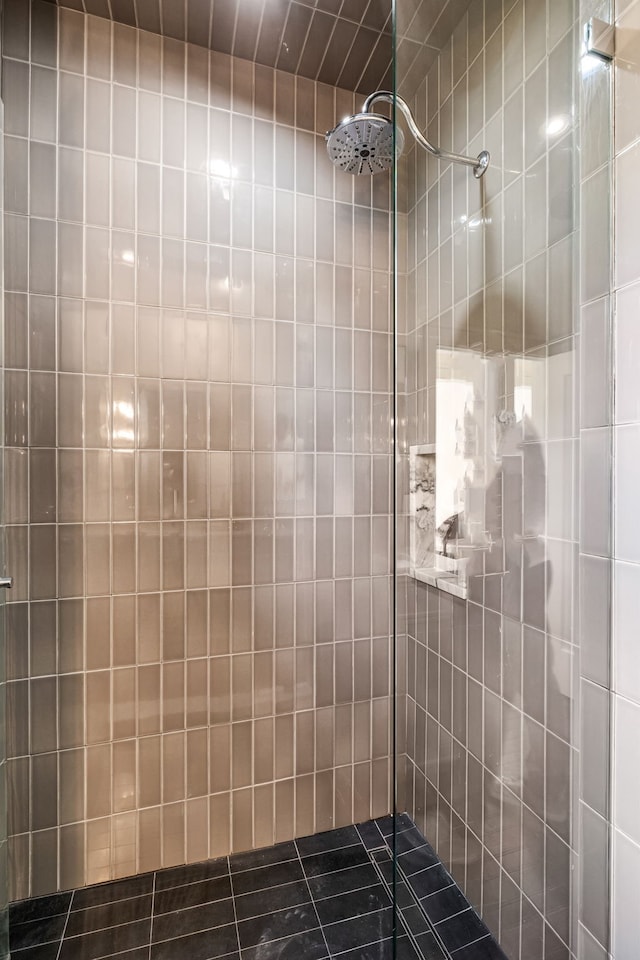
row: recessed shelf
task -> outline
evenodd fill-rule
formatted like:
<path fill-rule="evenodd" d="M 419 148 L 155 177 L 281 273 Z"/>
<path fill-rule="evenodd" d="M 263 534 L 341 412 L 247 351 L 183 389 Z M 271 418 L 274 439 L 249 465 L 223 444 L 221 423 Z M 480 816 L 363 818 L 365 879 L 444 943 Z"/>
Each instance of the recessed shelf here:
<path fill-rule="evenodd" d="M 436 444 L 423 444 L 410 447 L 410 574 L 413 578 L 450 594 L 465 599 L 467 595 L 467 586 L 465 574 L 466 560 L 459 560 L 443 555 L 437 548 L 436 503 Z"/>

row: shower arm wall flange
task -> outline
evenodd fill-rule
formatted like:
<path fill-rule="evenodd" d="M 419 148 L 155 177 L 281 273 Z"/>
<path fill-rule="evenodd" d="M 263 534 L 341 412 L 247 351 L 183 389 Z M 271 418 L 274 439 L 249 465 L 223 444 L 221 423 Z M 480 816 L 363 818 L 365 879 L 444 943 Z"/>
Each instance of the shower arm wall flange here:
<path fill-rule="evenodd" d="M 485 174 L 490 162 L 490 154 L 486 151 L 482 151 L 478 156 L 474 158 L 449 152 L 439 148 L 430 143 L 419 129 L 407 104 L 401 97 L 388 91 L 377 91 L 366 98 L 363 108 L 363 113 L 371 112 L 371 107 L 379 101 L 388 103 L 399 108 L 405 119 L 411 133 L 415 139 L 424 149 L 435 157 L 446 162 L 451 162 L 468 166 L 473 168 L 474 175 L 478 180 Z"/>

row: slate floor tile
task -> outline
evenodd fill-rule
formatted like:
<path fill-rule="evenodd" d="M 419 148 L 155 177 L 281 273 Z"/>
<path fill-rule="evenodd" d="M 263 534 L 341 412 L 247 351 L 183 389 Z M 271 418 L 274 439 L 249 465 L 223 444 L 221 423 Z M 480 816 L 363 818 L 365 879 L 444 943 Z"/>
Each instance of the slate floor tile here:
<path fill-rule="evenodd" d="M 235 923 L 227 926 L 217 928 L 214 935 L 209 931 L 201 932 L 173 939 L 152 944 L 150 956 L 152 960 L 198 960 L 216 960 L 227 955 L 238 956 L 238 944 L 237 933 Z"/>
<path fill-rule="evenodd" d="M 11 950 L 15 951 L 32 946 L 60 940 L 63 934 L 68 914 L 61 914 L 56 916 L 39 919 L 17 924 L 11 924 L 10 931 L 10 942 Z"/>
<path fill-rule="evenodd" d="M 218 860 L 208 861 L 158 871 L 156 875 L 155 890 L 159 891 L 195 882 L 226 876 L 229 872 L 227 857 Z"/>
<path fill-rule="evenodd" d="M 308 885 L 303 879 L 290 883 L 251 893 L 236 896 L 235 901 L 236 914 L 238 921 L 252 918 L 277 910 L 310 902 L 311 898 Z"/>
<path fill-rule="evenodd" d="M 225 899 L 188 908 L 165 914 L 154 916 L 152 928 L 152 942 L 156 942 L 207 930 L 221 926 L 235 923 L 234 907 L 232 899 Z"/>
<path fill-rule="evenodd" d="M 313 904 L 309 903 L 288 908 L 238 923 L 240 946 L 243 951 L 247 948 L 311 931 L 319 927 L 318 917 Z"/>
<path fill-rule="evenodd" d="M 382 885 L 379 883 L 374 886 L 318 901 L 316 907 L 321 924 L 325 925 L 376 911 L 391 906 L 391 899 Z"/>
<path fill-rule="evenodd" d="M 397 933 L 397 960 L 507 960 L 410 818 L 403 814 L 395 819 L 397 864 L 392 854 L 394 818 L 386 817 L 227 858 L 187 865 L 14 904 L 10 908 L 10 933 L 14 960 L 302 960 L 392 960 L 394 919 Z M 395 915 L 390 893 L 396 891 Z"/>
<path fill-rule="evenodd" d="M 20 901 L 10 904 L 9 911 L 10 925 L 21 923 L 67 913 L 71 902 L 72 892 L 57 894 Z"/>
<path fill-rule="evenodd" d="M 331 953 L 338 953 L 391 937 L 393 932 L 393 911 L 390 907 L 366 915 L 324 926 L 323 930 Z"/>
<path fill-rule="evenodd" d="M 268 956 L 278 960 L 328 960 L 329 956 L 322 931 L 318 928 L 316 930 L 286 938 L 275 942 Z M 242 950 L 242 960 L 267 960 L 264 947 L 260 946 Z"/>

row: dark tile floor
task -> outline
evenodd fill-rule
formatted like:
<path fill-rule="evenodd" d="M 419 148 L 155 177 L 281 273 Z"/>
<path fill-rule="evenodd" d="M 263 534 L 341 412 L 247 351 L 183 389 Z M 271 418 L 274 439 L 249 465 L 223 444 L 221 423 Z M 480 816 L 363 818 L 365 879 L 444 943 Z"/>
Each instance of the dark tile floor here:
<path fill-rule="evenodd" d="M 12 904 L 10 911 L 11 957 L 15 960 L 217 960 L 390 960 L 394 957 L 393 864 L 392 860 L 393 820 L 387 817 L 354 827 L 350 826 L 266 849 Z M 398 907 L 396 960 L 507 960 L 409 817 L 397 817 L 396 847 L 400 869 L 394 881 Z"/>

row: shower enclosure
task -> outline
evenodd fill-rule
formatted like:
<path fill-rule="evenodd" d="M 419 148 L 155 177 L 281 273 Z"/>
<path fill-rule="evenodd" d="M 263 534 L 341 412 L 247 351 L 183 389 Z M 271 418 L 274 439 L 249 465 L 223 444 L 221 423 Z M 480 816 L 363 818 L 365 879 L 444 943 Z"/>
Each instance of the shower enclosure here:
<path fill-rule="evenodd" d="M 6 705 L 0 762 L 0 904 L 17 960 L 180 958 L 398 960 L 604 960 L 609 946 L 609 704 L 610 504 L 611 65 L 583 54 L 582 28 L 590 16 L 609 17 L 607 5 L 571 0 L 3 0 L 3 544 L 13 587 L 7 597 L 1 696 Z"/>

